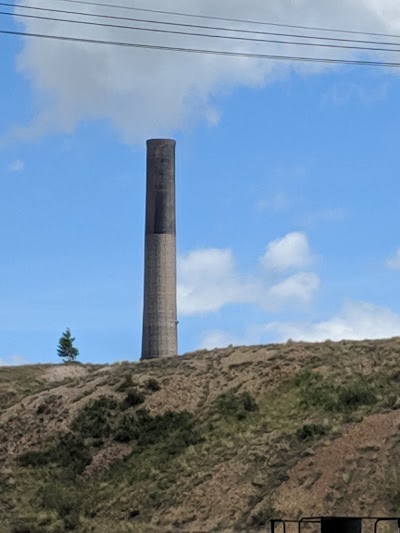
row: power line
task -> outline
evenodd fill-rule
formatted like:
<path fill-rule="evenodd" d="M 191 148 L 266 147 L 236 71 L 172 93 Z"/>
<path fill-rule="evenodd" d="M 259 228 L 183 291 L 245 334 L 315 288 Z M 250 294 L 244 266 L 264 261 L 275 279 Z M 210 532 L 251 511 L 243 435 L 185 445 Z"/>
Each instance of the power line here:
<path fill-rule="evenodd" d="M 237 33 L 261 35 L 270 35 L 274 36 L 296 38 L 340 42 L 347 42 L 363 44 L 368 44 L 386 46 L 400 46 L 400 42 L 388 42 L 353 39 L 348 38 L 328 37 L 287 33 L 252 30 L 203 25 L 148 19 L 99 14 L 51 8 L 47 8 L 31 6 L 17 6 L 18 9 L 41 11 L 98 18 L 136 22 L 158 25 L 176 26 L 199 29 L 222 31 L 227 31 Z M 0 2 L 0 5 L 7 7 L 16 7 L 14 3 Z M 17 16 L 23 16 L 22 14 L 14 13 Z"/>
<path fill-rule="evenodd" d="M 235 18 L 222 17 L 207 15 L 200 15 L 181 12 L 142 8 L 97 2 L 80 0 L 57 0 L 63 2 L 72 3 L 84 5 L 88 5 L 100 7 L 106 7 L 118 9 L 147 12 L 158 14 L 162 14 L 200 19 L 217 20 L 229 22 L 235 22 L 249 24 L 271 26 L 287 28 L 308 30 L 325 32 L 342 33 L 376 36 L 383 37 L 400 38 L 400 35 L 374 32 L 351 30 L 335 28 L 318 27 L 288 24 L 264 21 L 258 21 Z"/>
<path fill-rule="evenodd" d="M 112 41 L 64 36 L 27 32 L 8 30 L 0 30 L 0 34 L 63 41 L 81 43 L 108 45 L 133 48 L 157 50 L 209 55 L 268 60 L 277 60 L 303 62 L 331 64 L 336 64 L 360 66 L 371 66 L 393 68 L 400 68 L 400 63 L 379 61 L 359 60 L 350 60 L 334 58 L 321 58 L 283 55 L 253 53 L 225 51 L 219 50 L 199 49 L 179 47 L 165 46 L 140 43 Z"/>
<path fill-rule="evenodd" d="M 149 28 L 121 25 L 110 24 L 88 21 L 66 19 L 54 17 L 50 17 L 17 13 L 13 13 L 0 11 L 0 15 L 4 15 L 20 17 L 32 19 L 43 20 L 100 27 L 122 29 L 129 29 L 131 30 L 174 35 L 211 38 L 229 40 L 263 43 L 319 47 L 341 49 L 382 52 L 400 52 L 400 48 L 395 49 L 389 48 L 372 47 L 349 45 L 326 43 L 319 43 L 292 41 L 273 39 L 265 39 L 245 37 L 231 36 L 215 34 L 208 34 L 175 30 L 169 30 L 157 28 Z M 400 47 L 400 42 L 398 46 Z"/>

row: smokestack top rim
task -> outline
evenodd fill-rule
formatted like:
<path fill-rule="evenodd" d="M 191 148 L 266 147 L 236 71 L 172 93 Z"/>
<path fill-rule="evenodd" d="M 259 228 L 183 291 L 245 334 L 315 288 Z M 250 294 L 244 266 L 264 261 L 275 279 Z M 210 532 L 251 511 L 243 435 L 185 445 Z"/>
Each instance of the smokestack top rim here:
<path fill-rule="evenodd" d="M 176 144 L 176 140 L 175 139 L 167 138 L 150 138 L 152 139 L 148 139 L 146 142 L 147 145 L 155 143 L 167 143 Z"/>

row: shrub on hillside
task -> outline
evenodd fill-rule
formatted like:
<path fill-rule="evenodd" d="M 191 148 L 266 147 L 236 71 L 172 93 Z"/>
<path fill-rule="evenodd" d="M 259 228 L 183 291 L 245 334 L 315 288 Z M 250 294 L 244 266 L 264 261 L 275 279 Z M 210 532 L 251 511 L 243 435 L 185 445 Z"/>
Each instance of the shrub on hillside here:
<path fill-rule="evenodd" d="M 223 416 L 229 418 L 234 418 L 238 420 L 243 420 L 251 413 L 258 410 L 258 405 L 252 396 L 247 392 L 237 395 L 231 392 L 228 392 L 218 397 L 215 402 L 215 406 L 218 412 Z"/>
<path fill-rule="evenodd" d="M 337 405 L 338 409 L 343 410 L 354 410 L 361 406 L 368 405 L 372 405 L 377 402 L 377 398 L 374 392 L 365 385 L 366 384 L 355 383 L 348 386 L 342 388 L 338 393 Z"/>
<path fill-rule="evenodd" d="M 132 375 L 133 374 L 129 373 L 124 376 L 123 380 L 117 388 L 116 390 L 119 392 L 124 392 L 133 386 Z"/>
<path fill-rule="evenodd" d="M 400 381 L 400 370 L 395 370 L 391 375 L 391 379 L 395 382 L 399 383 Z"/>
<path fill-rule="evenodd" d="M 90 452 L 82 438 L 69 433 L 67 435 L 60 437 L 58 445 L 53 448 L 53 456 L 56 462 L 65 469 L 70 470 L 74 476 L 82 474 L 86 466 L 90 464 L 92 460 Z"/>
<path fill-rule="evenodd" d="M 374 391 L 374 384 L 365 382 L 362 378 L 355 378 L 349 383 L 345 385 L 336 384 L 323 377 L 317 373 L 306 371 L 298 374 L 294 380 L 294 384 L 299 388 L 301 405 L 306 408 L 317 408 L 330 412 L 346 412 L 354 410 L 362 406 L 373 405 L 378 401 L 377 397 Z"/>
<path fill-rule="evenodd" d="M 120 442 L 136 441 L 138 448 L 146 448 L 150 446 L 160 446 L 168 450 L 168 455 L 175 455 L 179 453 L 188 446 L 196 444 L 201 440 L 200 436 L 195 426 L 195 420 L 192 414 L 188 412 L 167 412 L 162 415 L 151 416 L 145 409 L 140 409 L 135 413 L 122 417 L 116 430 L 114 439 Z"/>
<path fill-rule="evenodd" d="M 123 402 L 122 403 L 122 407 L 123 409 L 127 409 L 131 407 L 135 407 L 145 402 L 145 397 L 143 393 L 134 388 L 130 388 L 132 389 L 129 389 L 125 398 Z"/>
<path fill-rule="evenodd" d="M 43 533 L 42 528 L 37 524 L 37 520 L 32 517 L 22 517 L 12 520 L 10 524 L 10 533 Z"/>
<path fill-rule="evenodd" d="M 306 388 L 310 386 L 314 386 L 316 383 L 320 383 L 323 379 L 321 375 L 315 372 L 307 370 L 299 372 L 295 377 L 293 381 L 295 386 L 301 388 Z"/>
<path fill-rule="evenodd" d="M 195 420 L 192 414 L 188 412 L 166 412 L 166 414 L 153 416 L 142 416 L 140 420 L 140 427 L 141 431 L 138 440 L 138 445 L 144 446 L 156 444 L 164 441 L 168 439 L 172 447 L 176 450 L 192 444 L 196 444 L 199 440 L 198 434 L 195 430 Z"/>
<path fill-rule="evenodd" d="M 326 435 L 327 432 L 325 427 L 321 425 L 315 424 L 306 424 L 297 430 L 296 435 L 298 439 L 302 441 L 306 441 Z"/>
<path fill-rule="evenodd" d="M 161 387 L 159 383 L 156 379 L 152 378 L 150 378 L 147 382 L 147 389 L 153 392 L 159 391 L 161 388 Z"/>
<path fill-rule="evenodd" d="M 56 482 L 54 483 L 49 483 L 42 488 L 40 492 L 40 504 L 44 509 L 57 512 L 58 515 L 63 518 L 73 512 L 73 510 L 79 507 L 79 501 L 74 492 L 74 488 Z"/>
<path fill-rule="evenodd" d="M 81 525 L 80 515 L 81 501 L 73 485 L 66 485 L 55 482 L 45 485 L 39 493 L 41 506 L 46 510 L 55 512 L 63 521 L 65 531 L 70 531 L 75 530 Z"/>
<path fill-rule="evenodd" d="M 127 414 L 120 418 L 115 429 L 114 436 L 114 440 L 118 442 L 129 442 L 137 439 L 140 433 L 140 428 L 138 422 L 137 416 L 134 414 Z"/>
<path fill-rule="evenodd" d="M 27 452 L 18 457 L 18 461 L 21 466 L 28 467 L 35 467 L 46 466 L 50 464 L 54 464 L 63 468 L 67 476 L 73 478 L 81 474 L 86 466 L 91 462 L 92 458 L 90 453 L 82 439 L 70 433 L 58 437 L 57 442 L 47 449 L 43 450 Z"/>
<path fill-rule="evenodd" d="M 30 451 L 26 452 L 18 457 L 17 461 L 21 466 L 26 467 L 34 467 L 43 466 L 49 463 L 48 450 L 44 451 Z"/>
<path fill-rule="evenodd" d="M 335 387 L 333 383 L 326 382 L 320 374 L 308 371 L 304 371 L 299 373 L 294 379 L 294 385 L 299 388 L 301 401 L 301 405 L 306 408 L 321 408 L 326 411 L 331 411 L 335 409 L 336 393 Z"/>
<path fill-rule="evenodd" d="M 113 420 L 118 409 L 118 403 L 114 398 L 103 396 L 96 400 L 89 402 L 80 412 L 72 424 L 72 429 L 80 434 L 84 438 L 100 439 L 109 437 L 112 431 Z"/>

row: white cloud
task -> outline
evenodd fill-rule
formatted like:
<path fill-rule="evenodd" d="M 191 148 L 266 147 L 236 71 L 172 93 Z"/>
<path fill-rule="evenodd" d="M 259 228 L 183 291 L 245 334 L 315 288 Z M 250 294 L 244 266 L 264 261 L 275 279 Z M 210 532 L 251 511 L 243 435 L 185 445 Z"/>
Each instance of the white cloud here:
<path fill-rule="evenodd" d="M 400 316 L 387 308 L 364 302 L 350 302 L 345 303 L 343 308 L 339 313 L 328 320 L 314 323 L 282 322 L 276 322 L 268 324 L 265 329 L 267 333 L 272 334 L 278 341 L 285 341 L 290 338 L 294 340 L 312 341 L 323 341 L 329 339 L 335 341 L 346 339 L 357 340 L 367 339 L 386 338 L 400 335 Z"/>
<path fill-rule="evenodd" d="M 320 286 L 320 279 L 316 274 L 309 272 L 299 272 L 270 287 L 266 292 L 265 307 L 268 309 L 278 309 L 290 305 L 294 305 L 296 306 L 309 304 L 312 300 Z"/>
<path fill-rule="evenodd" d="M 292 269 L 303 269 L 308 267 L 312 264 L 313 259 L 307 237 L 304 233 L 298 232 L 293 232 L 279 239 L 275 240 L 268 244 L 266 251 L 261 260 L 263 267 L 268 271 L 274 271 L 281 272 Z"/>
<path fill-rule="evenodd" d="M 229 304 L 254 301 L 255 286 L 249 281 L 240 276 L 236 271 L 234 256 L 231 250 L 217 249 L 201 249 L 193 251 L 178 259 L 178 272 L 179 276 L 178 291 L 178 307 L 181 314 L 189 315 L 214 312 Z"/>
<path fill-rule="evenodd" d="M 237 338 L 232 334 L 226 331 L 217 330 L 206 332 L 200 342 L 200 348 L 211 349 L 225 347 L 231 344 L 236 346 L 242 343 L 237 342 Z"/>
<path fill-rule="evenodd" d="M 302 234 L 291 233 L 279 241 L 275 241 L 266 249 L 275 250 L 274 245 L 281 242 L 289 244 L 282 246 L 281 256 L 279 250 L 273 253 L 273 258 L 279 260 L 279 265 L 284 265 L 280 273 L 271 275 L 267 272 L 249 275 L 243 275 L 237 271 L 233 252 L 228 249 L 202 249 L 193 251 L 178 259 L 178 308 L 180 313 L 184 315 L 192 315 L 215 312 L 230 304 L 253 304 L 268 310 L 275 310 L 288 307 L 293 307 L 310 303 L 319 286 L 319 279 L 317 275 L 311 272 L 298 271 L 288 276 L 284 274 L 284 270 L 288 268 L 298 270 L 310 262 L 311 255 L 306 236 Z M 299 252 L 296 257 L 287 252 L 287 247 L 294 252 Z M 290 243 L 294 243 L 294 247 L 290 248 Z"/>
<path fill-rule="evenodd" d="M 15 130 L 12 134 L 30 139 L 51 131 L 71 132 L 80 121 L 90 119 L 108 119 L 128 142 L 142 142 L 145 137 L 171 134 L 176 130 L 188 127 L 196 120 L 207 120 L 213 124 L 220 120 L 213 98 L 239 86 L 262 86 L 294 71 L 302 73 L 316 73 L 333 67 L 327 65 L 255 60 L 128 48 L 25 38 L 18 60 L 18 71 L 31 82 L 40 111 L 32 124 Z M 395 32 L 400 30 L 400 5 L 398 0 L 355 0 L 344 2 L 333 0 L 276 0 L 248 2 L 241 0 L 193 0 L 188 8 L 187 0 L 175 0 L 174 9 L 186 12 L 255 20 L 263 20 L 320 26 L 334 26 L 378 32 Z M 31 32 L 119 41 L 146 43 L 165 46 L 185 47 L 322 57 L 355 58 L 357 51 L 266 43 L 254 43 L 165 34 L 31 19 L 16 19 L 22 29 Z M 81 4 L 79 10 L 96 14 L 111 13 L 100 6 Z M 115 23 L 154 28 L 161 27 L 150 23 L 127 23 L 116 19 Z M 125 17 L 137 15 L 122 9 L 113 9 L 113 15 Z M 151 7 L 165 9 L 164 0 L 154 0 Z M 142 17 L 166 21 L 167 16 L 147 15 Z M 54 7 L 52 0 L 42 0 L 41 7 Z M 254 29 L 251 25 L 231 23 L 246 29 Z M 19 5 L 30 5 L 29 0 L 20 0 Z M 119 4 L 130 6 L 129 0 L 120 0 Z M 69 4 L 60 4 L 60 8 L 71 9 Z M 358 52 L 358 56 L 368 57 L 367 53 Z M 213 25 L 207 19 L 199 23 Z M 188 19 L 190 23 L 196 23 L 196 19 Z"/>
<path fill-rule="evenodd" d="M 296 341 L 317 342 L 328 340 L 336 341 L 345 340 L 357 340 L 387 338 L 400 336 L 400 315 L 387 308 L 364 302 L 347 301 L 339 313 L 324 321 L 310 323 L 304 322 L 272 322 L 265 325 L 246 325 L 244 333 L 219 330 L 208 331 L 204 334 L 200 343 L 200 347 L 209 349 L 226 347 L 230 344 L 236 346 L 262 344 L 268 342 L 286 342 L 289 338 Z"/>
<path fill-rule="evenodd" d="M 264 328 L 259 325 L 255 326 L 251 325 L 246 327 L 244 331 L 242 332 L 235 331 L 235 332 L 217 329 L 204 332 L 199 343 L 200 348 L 212 349 L 217 348 L 225 347 L 230 345 L 237 346 L 254 345 L 262 342 L 264 332 Z"/>
<path fill-rule="evenodd" d="M 392 270 L 400 270 L 400 249 L 399 249 L 389 258 L 388 259 L 386 263 L 387 267 Z"/>
<path fill-rule="evenodd" d="M 18 159 L 18 160 L 13 161 L 8 167 L 9 171 L 15 173 L 21 172 L 24 170 L 25 166 L 24 162 Z"/>

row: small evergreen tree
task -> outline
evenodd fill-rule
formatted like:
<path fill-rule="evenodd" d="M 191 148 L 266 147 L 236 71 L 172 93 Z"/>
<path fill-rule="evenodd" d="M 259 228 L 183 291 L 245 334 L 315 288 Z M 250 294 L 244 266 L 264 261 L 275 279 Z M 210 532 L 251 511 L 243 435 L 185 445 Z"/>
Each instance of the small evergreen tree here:
<path fill-rule="evenodd" d="M 64 332 L 59 340 L 57 352 L 59 357 L 64 358 L 64 362 L 72 362 L 76 359 L 79 354 L 79 350 L 73 346 L 73 342 L 75 341 L 75 337 L 71 337 L 71 333 L 68 327 L 65 332 Z"/>

